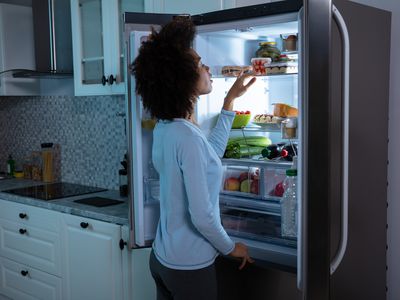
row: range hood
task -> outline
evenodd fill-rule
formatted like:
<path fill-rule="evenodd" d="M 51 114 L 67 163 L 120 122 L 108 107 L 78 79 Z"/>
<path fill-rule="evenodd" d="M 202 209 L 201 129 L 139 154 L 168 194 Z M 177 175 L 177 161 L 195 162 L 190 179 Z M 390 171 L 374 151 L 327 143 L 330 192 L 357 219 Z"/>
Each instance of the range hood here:
<path fill-rule="evenodd" d="M 54 79 L 72 77 L 73 75 L 71 20 L 70 0 L 32 0 L 33 26 L 36 70 L 31 70 L 21 69 L 15 70 L 12 74 L 14 78 L 41 78 Z"/>

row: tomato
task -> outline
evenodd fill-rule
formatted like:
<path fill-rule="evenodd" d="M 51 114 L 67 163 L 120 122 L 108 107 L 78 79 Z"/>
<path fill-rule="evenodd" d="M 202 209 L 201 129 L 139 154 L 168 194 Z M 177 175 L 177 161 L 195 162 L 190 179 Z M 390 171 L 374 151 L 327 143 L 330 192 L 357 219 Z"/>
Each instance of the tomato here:
<path fill-rule="evenodd" d="M 251 114 L 251 112 L 247 110 L 245 113 L 246 114 Z"/>

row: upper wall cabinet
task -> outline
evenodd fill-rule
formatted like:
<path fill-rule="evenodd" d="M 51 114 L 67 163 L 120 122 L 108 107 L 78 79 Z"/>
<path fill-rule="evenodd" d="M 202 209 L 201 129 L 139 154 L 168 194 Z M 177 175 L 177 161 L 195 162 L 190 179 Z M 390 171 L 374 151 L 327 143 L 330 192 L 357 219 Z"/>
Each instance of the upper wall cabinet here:
<path fill-rule="evenodd" d="M 38 95 L 40 86 L 38 79 L 24 78 L 14 78 L 10 70 L 19 69 L 29 69 L 33 70 L 36 68 L 35 63 L 33 21 L 32 8 L 27 6 L 0 3 L 0 96 L 11 96 L 34 95 Z"/>
<path fill-rule="evenodd" d="M 74 75 L 75 95 L 101 95 L 124 94 L 125 90 L 124 79 L 124 51 L 122 33 L 122 15 L 124 11 L 143 12 L 143 2 L 139 0 L 71 0 L 71 10 L 73 45 Z"/>
<path fill-rule="evenodd" d="M 204 0 L 200 1 L 196 0 L 184 0 L 186 1 L 178 0 L 144 0 L 145 8 L 145 12 L 166 13 L 182 13 L 195 14 L 207 12 L 220 10 L 235 7 L 235 0 Z"/>

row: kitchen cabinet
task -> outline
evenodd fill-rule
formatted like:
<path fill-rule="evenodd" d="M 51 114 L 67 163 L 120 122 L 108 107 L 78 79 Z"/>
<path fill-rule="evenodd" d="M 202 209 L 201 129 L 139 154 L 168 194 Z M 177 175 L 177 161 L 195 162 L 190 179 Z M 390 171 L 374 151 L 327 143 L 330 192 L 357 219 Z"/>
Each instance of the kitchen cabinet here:
<path fill-rule="evenodd" d="M 34 43 L 32 7 L 2 3 L 0 2 L 0 96 L 6 96 L 39 95 L 40 83 L 37 79 L 27 78 L 13 78 L 12 72 L 6 72 L 1 75 L 1 72 L 8 71 L 14 69 L 35 69 Z"/>
<path fill-rule="evenodd" d="M 12 299 L 25 300 L 41 299 L 44 300 L 61 300 L 61 278 L 49 274 L 38 270 L 29 266 L 17 263 L 15 261 L 0 257 L 0 271 L 2 275 L 1 287 L 0 292 L 3 293 Z"/>
<path fill-rule="evenodd" d="M 151 252 L 151 248 L 130 249 L 125 244 L 122 252 L 124 287 L 124 299 L 128 300 L 140 300 L 144 299 L 149 300 L 156 299 L 156 287 L 149 268 L 149 257 Z M 122 226 L 122 241 L 128 241 L 129 237 L 129 228 L 126 226 Z"/>
<path fill-rule="evenodd" d="M 34 207 L 6 201 L 0 200 L 0 294 L 4 295 L 13 299 L 61 299 L 61 250 L 60 227 L 58 213 Z"/>
<path fill-rule="evenodd" d="M 136 0 L 71 0 L 72 41 L 73 45 L 74 79 L 75 95 L 79 96 L 86 95 L 102 95 L 125 94 L 124 53 L 122 23 L 122 15 L 124 11 L 143 12 L 143 2 Z"/>
<path fill-rule="evenodd" d="M 65 271 L 63 285 L 63 299 L 74 300 L 79 299 L 114 300 L 121 300 L 123 295 L 122 264 L 122 257 L 119 242 L 121 238 L 121 226 L 114 224 L 104 222 L 71 215 L 63 214 L 62 221 L 64 240 L 63 254 Z"/>

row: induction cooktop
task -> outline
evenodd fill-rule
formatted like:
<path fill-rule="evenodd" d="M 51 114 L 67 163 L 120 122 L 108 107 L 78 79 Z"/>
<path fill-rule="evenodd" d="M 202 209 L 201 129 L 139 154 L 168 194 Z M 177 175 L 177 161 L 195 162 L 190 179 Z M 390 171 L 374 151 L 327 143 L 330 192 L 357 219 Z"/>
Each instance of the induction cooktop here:
<path fill-rule="evenodd" d="M 88 186 L 63 182 L 59 183 L 52 183 L 35 186 L 6 190 L 1 192 L 7 193 L 44 200 L 52 200 L 62 198 L 75 196 L 92 193 L 104 191 L 107 189 Z"/>

